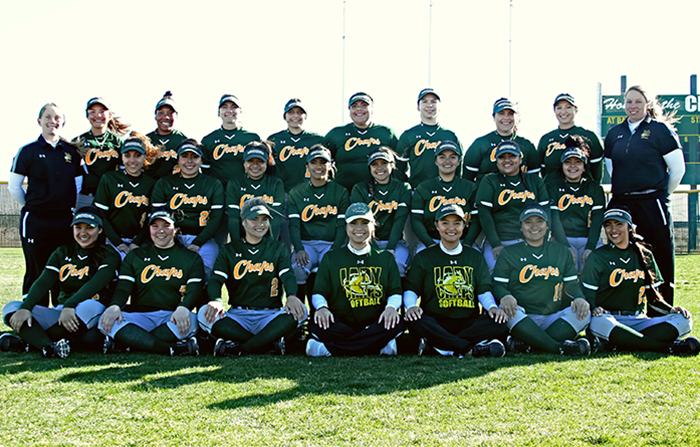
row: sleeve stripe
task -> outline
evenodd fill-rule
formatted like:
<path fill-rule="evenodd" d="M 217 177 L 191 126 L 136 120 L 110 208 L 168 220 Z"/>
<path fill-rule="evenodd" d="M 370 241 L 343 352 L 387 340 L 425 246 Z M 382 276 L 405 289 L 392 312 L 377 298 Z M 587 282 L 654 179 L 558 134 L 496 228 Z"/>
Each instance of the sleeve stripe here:
<path fill-rule="evenodd" d="M 603 209 L 603 206 L 601 205 L 595 205 L 597 206 L 593 206 L 592 209 L 592 210 L 596 210 Z"/>
<path fill-rule="evenodd" d="M 215 270 L 214 273 L 224 278 L 224 279 L 228 279 L 228 275 L 224 272 L 219 270 Z"/>
<path fill-rule="evenodd" d="M 281 270 L 280 271 L 278 275 L 278 276 L 282 277 L 281 276 L 291 270 L 288 268 L 286 268 Z"/>
<path fill-rule="evenodd" d="M 508 283 L 509 281 L 509 279 L 508 278 L 498 277 L 493 277 L 494 281 L 497 281 L 503 283 Z"/>
<path fill-rule="evenodd" d="M 493 204 L 491 202 L 481 201 L 481 205 L 486 206 L 492 208 L 493 208 Z"/>
<path fill-rule="evenodd" d="M 58 273 L 59 271 L 59 269 L 58 268 L 54 266 L 46 265 L 45 267 L 46 269 L 54 271 Z"/>
<path fill-rule="evenodd" d="M 590 290 L 596 291 L 600 288 L 598 286 L 589 284 L 585 282 L 582 282 L 582 285 L 586 288 Z"/>
<path fill-rule="evenodd" d="M 413 209 L 410 211 L 414 214 L 419 214 L 423 215 L 424 214 L 424 210 L 414 209 Z"/>
<path fill-rule="evenodd" d="M 95 202 L 93 202 L 93 204 L 95 207 L 106 211 L 107 210 L 109 210 L 109 207 L 105 205 Z"/>
<path fill-rule="evenodd" d="M 470 171 L 478 173 L 479 169 L 478 167 L 466 166 L 466 165 L 463 167 Z"/>
<path fill-rule="evenodd" d="M 211 208 L 212 210 L 217 209 L 221 209 L 225 206 L 221 205 L 212 205 Z"/>
<path fill-rule="evenodd" d="M 290 214 L 289 213 L 288 218 L 292 219 L 290 218 L 300 218 L 300 214 Z"/>
<path fill-rule="evenodd" d="M 567 282 L 574 281 L 578 279 L 578 276 L 574 275 L 575 276 L 565 277 L 564 276 L 563 281 Z"/>
<path fill-rule="evenodd" d="M 187 284 L 191 283 L 202 282 L 202 278 L 190 278 L 189 280 L 188 278 Z"/>
<path fill-rule="evenodd" d="M 133 277 L 126 275 L 119 275 L 119 279 L 122 280 L 130 281 L 131 282 L 135 282 L 135 279 Z"/>
<path fill-rule="evenodd" d="M 599 158 L 589 160 L 590 163 L 598 163 L 602 161 L 603 159 L 603 157 L 599 157 Z"/>
<path fill-rule="evenodd" d="M 166 206 L 165 205 L 164 201 L 163 203 L 154 203 L 151 205 L 155 208 Z"/>

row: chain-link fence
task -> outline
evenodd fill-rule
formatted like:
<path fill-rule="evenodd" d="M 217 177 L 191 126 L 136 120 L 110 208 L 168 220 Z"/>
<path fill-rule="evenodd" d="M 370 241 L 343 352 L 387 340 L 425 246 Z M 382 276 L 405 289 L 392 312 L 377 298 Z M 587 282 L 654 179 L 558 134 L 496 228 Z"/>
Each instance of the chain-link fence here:
<path fill-rule="evenodd" d="M 700 223 L 700 216 L 698 202 L 698 190 L 676 192 L 672 196 L 672 211 L 674 218 L 674 226 L 676 246 L 676 254 L 700 253 L 700 245 L 698 228 Z M 19 228 L 20 206 L 11 196 L 7 187 L 7 182 L 0 182 L 0 247 L 21 247 Z"/>

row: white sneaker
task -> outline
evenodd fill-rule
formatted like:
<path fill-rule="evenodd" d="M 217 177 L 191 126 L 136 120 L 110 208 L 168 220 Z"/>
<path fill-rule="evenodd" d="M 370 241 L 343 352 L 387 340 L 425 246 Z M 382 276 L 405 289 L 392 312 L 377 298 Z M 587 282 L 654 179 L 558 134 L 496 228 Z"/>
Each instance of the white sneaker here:
<path fill-rule="evenodd" d="M 448 350 L 442 350 L 434 347 L 433 349 L 441 355 L 444 356 L 454 356 L 454 351 Z"/>
<path fill-rule="evenodd" d="M 307 342 L 305 351 L 307 356 L 314 357 L 331 356 L 331 354 L 326 347 L 325 344 L 313 338 L 309 338 Z"/>
<path fill-rule="evenodd" d="M 380 350 L 380 355 L 397 355 L 397 347 L 396 340 L 392 339 L 385 347 Z"/>

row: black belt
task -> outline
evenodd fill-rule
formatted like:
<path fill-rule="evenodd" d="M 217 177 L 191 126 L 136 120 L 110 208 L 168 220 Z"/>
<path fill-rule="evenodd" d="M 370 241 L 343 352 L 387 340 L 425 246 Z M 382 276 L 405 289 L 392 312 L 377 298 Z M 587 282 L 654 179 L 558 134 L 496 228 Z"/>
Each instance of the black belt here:
<path fill-rule="evenodd" d="M 638 311 L 609 311 L 609 313 L 613 315 L 626 316 L 635 316 L 639 315 L 640 312 Z"/>
<path fill-rule="evenodd" d="M 251 310 L 255 311 L 264 310 L 281 310 L 278 308 L 258 307 L 248 306 L 237 306 L 236 309 L 241 310 Z"/>

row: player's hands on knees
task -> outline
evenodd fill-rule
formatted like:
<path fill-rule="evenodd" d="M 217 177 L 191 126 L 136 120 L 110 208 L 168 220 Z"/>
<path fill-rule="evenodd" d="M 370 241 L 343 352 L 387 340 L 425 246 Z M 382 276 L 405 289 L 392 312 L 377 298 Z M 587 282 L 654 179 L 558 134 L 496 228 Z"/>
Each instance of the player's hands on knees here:
<path fill-rule="evenodd" d="M 691 313 L 686 309 L 680 306 L 674 306 L 670 311 L 670 313 L 675 313 L 682 314 L 685 318 L 690 319 L 691 317 Z"/>
<path fill-rule="evenodd" d="M 295 263 L 299 265 L 300 267 L 305 268 L 308 266 L 309 261 L 309 257 L 308 253 L 304 250 L 299 250 L 301 251 L 296 252 L 292 261 L 293 265 Z"/>
<path fill-rule="evenodd" d="M 116 305 L 112 305 L 105 310 L 100 319 L 100 325 L 104 330 L 105 332 L 110 333 L 115 322 L 121 323 L 123 318 L 120 307 Z"/>
<path fill-rule="evenodd" d="M 422 318 L 423 310 L 421 307 L 417 306 L 413 306 L 406 310 L 405 319 L 408 321 L 416 321 Z"/>
<path fill-rule="evenodd" d="M 196 253 L 199 253 L 200 249 L 200 246 L 193 244 L 192 244 L 188 246 L 187 249 Z"/>
<path fill-rule="evenodd" d="M 79 322 L 76 316 L 74 308 L 66 308 L 64 307 L 59 315 L 58 324 L 63 327 L 70 332 L 76 332 L 79 328 Z"/>
<path fill-rule="evenodd" d="M 176 310 L 172 314 L 170 321 L 176 325 L 180 334 L 185 334 L 190 331 L 191 323 L 191 314 L 190 310 L 183 306 L 178 306 Z"/>
<path fill-rule="evenodd" d="M 572 258 L 574 262 L 574 264 L 576 264 L 578 256 L 576 249 L 572 248 L 574 247 L 569 247 L 569 250 L 572 255 Z"/>
<path fill-rule="evenodd" d="M 497 259 L 500 253 L 504 248 L 504 246 L 500 245 L 498 247 L 494 247 L 492 250 L 492 254 L 494 259 Z"/>
<path fill-rule="evenodd" d="M 326 307 L 323 307 L 315 311 L 314 318 L 314 322 L 320 327 L 325 330 L 329 328 L 330 324 L 335 322 L 334 317 L 330 310 Z"/>
<path fill-rule="evenodd" d="M 586 249 L 582 252 L 581 257 L 581 264 L 584 265 L 588 257 L 592 252 L 592 250 L 588 249 Z"/>
<path fill-rule="evenodd" d="M 32 319 L 31 312 L 26 309 L 18 309 L 12 316 L 9 321 L 10 325 L 15 332 L 18 333 L 26 321 L 28 327 L 32 327 Z"/>
<path fill-rule="evenodd" d="M 502 309 L 496 306 L 493 306 L 487 312 L 490 318 L 492 318 L 496 323 L 500 324 L 505 323 L 508 319 L 506 312 Z"/>
<path fill-rule="evenodd" d="M 130 250 L 130 246 L 124 243 L 122 243 L 117 246 L 117 249 L 121 252 L 125 254 L 128 254 Z"/>
<path fill-rule="evenodd" d="M 571 307 L 574 312 L 575 312 L 578 319 L 581 320 L 585 319 L 588 315 L 590 311 L 590 305 L 585 299 L 581 298 L 577 298 L 573 300 Z"/>
<path fill-rule="evenodd" d="M 222 317 L 225 313 L 223 302 L 216 300 L 212 300 L 206 305 L 204 312 L 204 317 L 206 322 L 210 324 L 214 322 L 217 317 Z"/>
<path fill-rule="evenodd" d="M 132 243 L 130 243 L 129 246 L 129 250 L 131 251 L 136 249 L 139 248 L 139 245 Z"/>
<path fill-rule="evenodd" d="M 378 321 L 380 324 L 384 321 L 384 326 L 386 330 L 390 330 L 396 326 L 400 320 L 400 316 L 395 308 L 391 306 L 387 306 L 380 316 Z"/>
<path fill-rule="evenodd" d="M 295 295 L 289 295 L 287 297 L 284 309 L 287 314 L 291 314 L 296 321 L 302 321 L 306 314 L 306 307 L 299 298 Z"/>
<path fill-rule="evenodd" d="M 591 312 L 592 317 L 599 317 L 606 313 L 605 309 L 599 306 L 597 307 L 595 307 Z"/>
<path fill-rule="evenodd" d="M 512 295 L 507 295 L 501 299 L 500 304 L 501 309 L 504 311 L 508 319 L 512 319 L 516 315 L 517 309 L 517 302 L 516 298 Z"/>

